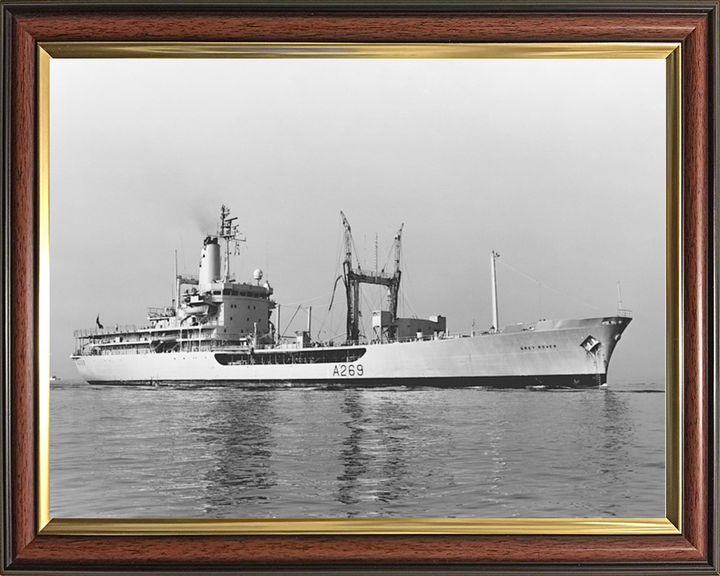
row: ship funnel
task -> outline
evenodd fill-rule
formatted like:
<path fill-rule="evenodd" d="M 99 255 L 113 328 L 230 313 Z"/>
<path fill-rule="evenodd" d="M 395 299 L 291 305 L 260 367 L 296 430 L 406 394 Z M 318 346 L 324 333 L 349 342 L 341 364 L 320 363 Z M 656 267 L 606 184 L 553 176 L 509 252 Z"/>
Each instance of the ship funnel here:
<path fill-rule="evenodd" d="M 199 285 L 207 285 L 218 280 L 220 276 L 220 248 L 218 244 L 218 238 L 209 236 L 205 238 L 203 249 L 202 248 L 201 257 L 199 273 Z"/>

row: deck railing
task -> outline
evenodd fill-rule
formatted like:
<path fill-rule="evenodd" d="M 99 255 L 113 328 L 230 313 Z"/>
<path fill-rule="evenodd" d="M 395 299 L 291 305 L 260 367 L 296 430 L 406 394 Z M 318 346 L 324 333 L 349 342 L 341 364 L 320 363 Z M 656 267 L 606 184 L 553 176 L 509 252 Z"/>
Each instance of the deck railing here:
<path fill-rule="evenodd" d="M 173 330 L 186 337 L 193 338 L 195 334 L 204 330 L 213 329 L 223 325 L 219 321 L 215 320 L 199 325 L 194 326 L 184 325 L 180 328 L 176 327 L 166 328 L 154 328 L 150 326 L 125 325 L 96 327 L 92 328 L 80 329 L 73 332 L 74 338 L 104 337 L 102 336 L 122 336 L 136 332 L 140 330 L 145 330 L 151 333 L 156 332 L 161 332 L 167 330 Z"/>
<path fill-rule="evenodd" d="M 102 328 L 98 327 L 77 330 L 73 332 L 74 337 L 78 338 L 94 336 L 105 336 L 120 335 L 135 332 L 141 328 L 143 328 L 135 325 L 113 325 L 108 327 L 103 326 Z"/>

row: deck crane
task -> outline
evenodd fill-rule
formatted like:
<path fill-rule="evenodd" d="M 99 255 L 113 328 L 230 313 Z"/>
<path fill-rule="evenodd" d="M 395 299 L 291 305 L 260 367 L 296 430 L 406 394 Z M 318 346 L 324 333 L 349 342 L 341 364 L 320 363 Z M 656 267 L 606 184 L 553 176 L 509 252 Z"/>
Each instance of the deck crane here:
<path fill-rule="evenodd" d="M 394 267 L 392 272 L 363 270 L 358 263 L 357 267 L 353 267 L 352 258 L 354 244 L 350 224 L 342 211 L 341 216 L 344 229 L 345 257 L 343 264 L 343 279 L 346 290 L 347 304 L 347 318 L 346 335 L 348 343 L 358 343 L 360 336 L 359 326 L 360 306 L 360 284 L 370 284 L 386 286 L 388 290 L 388 309 L 391 315 L 391 322 L 395 322 L 397 315 L 400 280 L 401 276 L 400 266 L 402 225 L 394 237 Z M 387 336 L 391 339 L 395 338 L 396 328 L 391 325 Z"/>

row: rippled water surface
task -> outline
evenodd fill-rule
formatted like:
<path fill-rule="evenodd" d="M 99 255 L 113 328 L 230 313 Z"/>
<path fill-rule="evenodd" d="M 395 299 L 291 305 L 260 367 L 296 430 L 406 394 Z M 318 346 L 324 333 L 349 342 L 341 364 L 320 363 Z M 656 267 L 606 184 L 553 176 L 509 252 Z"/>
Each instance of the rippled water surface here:
<path fill-rule="evenodd" d="M 104 387 L 62 382 L 51 387 L 50 511 L 51 517 L 246 517 L 664 517 L 664 393 L 658 385 L 612 385 L 606 390 L 562 391 L 394 388 L 361 390 L 291 389 L 250 390 L 237 387 L 171 388 Z"/>

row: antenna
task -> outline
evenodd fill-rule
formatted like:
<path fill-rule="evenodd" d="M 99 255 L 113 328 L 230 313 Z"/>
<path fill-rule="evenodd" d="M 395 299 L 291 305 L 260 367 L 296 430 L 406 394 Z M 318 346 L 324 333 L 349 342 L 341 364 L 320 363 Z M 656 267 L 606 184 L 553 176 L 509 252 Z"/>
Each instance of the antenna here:
<path fill-rule="evenodd" d="M 239 243 L 246 241 L 245 236 L 239 235 L 238 226 L 235 222 L 237 217 L 229 218 L 230 210 L 224 205 L 221 206 L 221 219 L 218 237 L 224 239 L 226 244 L 225 247 L 224 278 L 224 282 L 230 282 L 230 244 L 233 243 L 235 255 L 239 253 Z"/>
<path fill-rule="evenodd" d="M 376 231 L 375 238 L 375 273 L 377 276 L 378 272 L 378 234 Z"/>
<path fill-rule="evenodd" d="M 621 286 L 620 281 L 617 282 L 618 300 L 619 304 L 618 307 L 620 310 L 623 309 L 622 301 Z"/>
<path fill-rule="evenodd" d="M 183 257 L 183 272 L 186 273 L 187 271 L 187 267 L 185 254 L 184 249 L 184 244 L 182 234 L 180 237 L 182 255 Z"/>
<path fill-rule="evenodd" d="M 174 267 L 175 267 L 174 271 L 175 285 L 173 307 L 179 307 L 179 292 L 178 269 L 178 260 L 177 249 L 174 252 Z"/>

